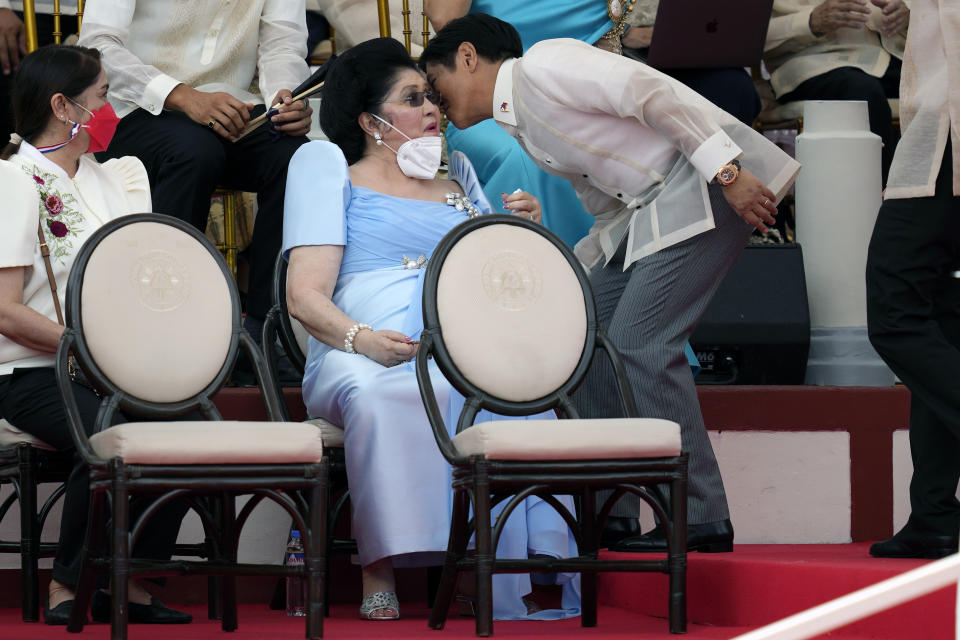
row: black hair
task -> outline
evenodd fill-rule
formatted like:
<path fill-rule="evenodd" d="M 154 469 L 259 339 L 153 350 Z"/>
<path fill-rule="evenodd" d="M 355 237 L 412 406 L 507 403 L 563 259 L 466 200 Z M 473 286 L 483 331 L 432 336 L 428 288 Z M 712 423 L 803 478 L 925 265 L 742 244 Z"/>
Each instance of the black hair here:
<path fill-rule="evenodd" d="M 428 63 L 439 63 L 448 68 L 454 68 L 457 50 L 462 42 L 471 42 L 479 56 L 490 62 L 499 62 L 509 58 L 521 57 L 523 50 L 522 41 L 518 32 L 511 24 L 489 15 L 481 13 L 472 13 L 451 21 L 431 39 L 421 55 L 419 62 L 421 68 L 425 70 Z"/>
<path fill-rule="evenodd" d="M 52 44 L 40 48 L 24 57 L 14 75 L 10 99 L 14 118 L 14 131 L 25 140 L 30 142 L 45 129 L 52 114 L 50 102 L 53 94 L 60 93 L 73 100 L 95 83 L 101 71 L 100 52 L 92 48 Z M 5 159 L 17 151 L 19 144 L 9 143 L 0 154 L 0 158 Z"/>
<path fill-rule="evenodd" d="M 364 112 L 379 114 L 380 108 L 376 103 L 385 99 L 398 75 L 408 69 L 419 71 L 415 63 L 401 43 L 391 38 L 378 38 L 363 42 L 349 49 L 335 60 L 327 76 L 323 90 L 319 119 L 322 130 L 330 141 L 338 145 L 345 155 L 348 164 L 352 164 L 361 159 L 366 145 L 366 134 L 359 125 L 358 118 Z"/>

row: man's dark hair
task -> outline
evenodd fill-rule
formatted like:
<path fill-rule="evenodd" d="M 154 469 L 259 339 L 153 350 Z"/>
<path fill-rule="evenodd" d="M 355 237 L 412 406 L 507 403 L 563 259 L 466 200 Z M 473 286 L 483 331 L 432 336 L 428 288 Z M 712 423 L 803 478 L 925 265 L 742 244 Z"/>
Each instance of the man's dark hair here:
<path fill-rule="evenodd" d="M 432 38 L 421 55 L 419 62 L 421 68 L 425 70 L 427 63 L 439 63 L 448 68 L 454 68 L 456 54 L 461 42 L 471 42 L 479 56 L 490 62 L 498 62 L 503 60 L 522 56 L 523 50 L 522 41 L 516 29 L 509 23 L 483 13 L 472 13 L 451 21 Z"/>

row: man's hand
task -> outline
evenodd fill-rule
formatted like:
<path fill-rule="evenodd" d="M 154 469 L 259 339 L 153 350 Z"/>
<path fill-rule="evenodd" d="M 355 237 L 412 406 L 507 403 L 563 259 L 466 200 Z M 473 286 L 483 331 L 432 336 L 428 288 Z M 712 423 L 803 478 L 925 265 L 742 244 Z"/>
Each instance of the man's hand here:
<path fill-rule="evenodd" d="M 764 223 L 772 225 L 776 222 L 774 217 L 778 211 L 775 202 L 775 194 L 768 188 L 753 174 L 745 169 L 741 168 L 737 180 L 732 184 L 722 188 L 724 197 L 737 214 L 745 221 L 765 234 L 768 230 Z"/>
<path fill-rule="evenodd" d="M 910 10 L 902 0 L 870 0 L 873 4 L 882 10 L 883 16 L 881 26 L 881 30 L 884 36 L 888 37 L 901 33 L 905 33 L 909 25 Z"/>
<path fill-rule="evenodd" d="M 309 132 L 312 122 L 311 118 L 313 111 L 306 100 L 293 101 L 291 91 L 285 89 L 279 91 L 270 105 L 280 105 L 276 108 L 280 112 L 270 118 L 274 125 L 274 129 L 291 136 L 303 136 Z"/>
<path fill-rule="evenodd" d="M 9 75 L 17 69 L 21 58 L 27 54 L 26 41 L 26 33 L 24 24 L 11 9 L 0 9 L 0 69 L 4 75 Z"/>
<path fill-rule="evenodd" d="M 227 93 L 221 92 L 206 92 L 198 91 L 181 83 L 167 96 L 165 107 L 183 112 L 193 121 L 209 128 L 222 137 L 233 140 L 241 133 L 250 118 L 249 112 L 253 108 L 252 104 L 244 103 Z"/>
<path fill-rule="evenodd" d="M 867 0 L 825 0 L 812 11 L 809 21 L 811 32 L 818 36 L 828 35 L 842 28 L 862 29 L 867 21 L 870 11 Z"/>

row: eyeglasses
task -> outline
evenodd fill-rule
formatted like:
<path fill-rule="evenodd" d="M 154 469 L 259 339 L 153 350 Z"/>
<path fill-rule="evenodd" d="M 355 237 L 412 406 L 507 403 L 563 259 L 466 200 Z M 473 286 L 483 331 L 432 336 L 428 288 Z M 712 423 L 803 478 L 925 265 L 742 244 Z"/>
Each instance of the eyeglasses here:
<path fill-rule="evenodd" d="M 442 95 L 438 92 L 429 90 L 427 91 L 418 91 L 410 94 L 403 98 L 392 100 L 386 100 L 373 103 L 374 104 L 380 104 L 402 102 L 406 102 L 411 107 L 420 107 L 424 104 L 424 99 L 428 100 L 433 104 L 439 106 L 442 102 Z"/>

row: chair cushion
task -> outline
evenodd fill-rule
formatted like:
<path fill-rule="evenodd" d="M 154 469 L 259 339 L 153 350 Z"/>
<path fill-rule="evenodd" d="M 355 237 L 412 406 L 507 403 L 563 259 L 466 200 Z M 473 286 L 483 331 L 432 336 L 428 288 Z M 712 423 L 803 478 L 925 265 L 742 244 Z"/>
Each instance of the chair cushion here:
<path fill-rule="evenodd" d="M 321 433 L 315 426 L 306 423 L 226 421 L 220 422 L 200 421 L 128 423 L 112 427 L 91 437 L 90 442 L 93 451 L 102 458 L 122 458 L 126 463 L 139 464 L 189 465 L 196 464 L 242 464 L 309 463 L 319 461 L 324 453 Z"/>
<path fill-rule="evenodd" d="M 55 448 L 41 441 L 30 434 L 22 431 L 14 427 L 6 420 L 0 418 L 0 447 L 14 446 L 22 443 L 26 443 L 38 449 L 55 450 Z"/>
<path fill-rule="evenodd" d="M 344 428 L 321 418 L 306 420 L 307 423 L 312 424 L 320 430 L 324 448 L 343 448 L 344 444 Z"/>
<path fill-rule="evenodd" d="M 489 459 L 502 460 L 589 460 L 669 457 L 679 455 L 681 451 L 680 427 L 676 422 L 660 419 L 572 419 L 568 420 L 508 420 L 479 423 L 456 435 L 451 441 L 462 456 L 482 455 Z"/>

